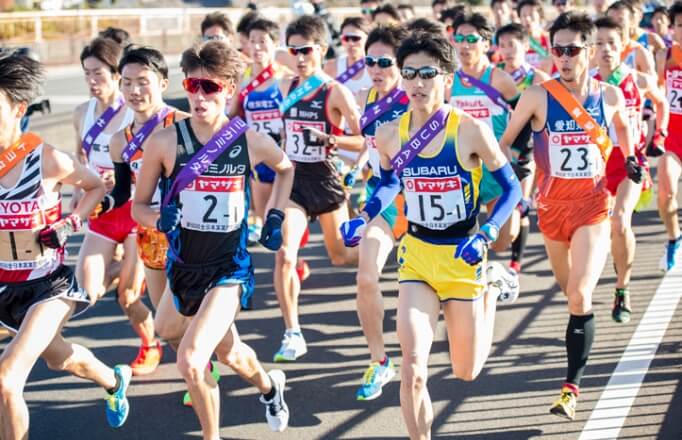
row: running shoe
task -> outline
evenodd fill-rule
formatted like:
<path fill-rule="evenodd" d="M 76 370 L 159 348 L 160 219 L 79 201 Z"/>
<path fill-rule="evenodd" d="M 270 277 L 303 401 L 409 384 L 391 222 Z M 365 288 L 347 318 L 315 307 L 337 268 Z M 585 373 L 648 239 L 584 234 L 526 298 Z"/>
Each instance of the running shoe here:
<path fill-rule="evenodd" d="M 494 261 L 493 262 L 489 262 L 486 271 L 488 285 L 493 286 L 499 289 L 498 301 L 502 303 L 509 304 L 514 303 L 518 298 L 520 289 L 519 284 L 519 276 L 515 271 L 506 269 L 501 263 Z"/>
<path fill-rule="evenodd" d="M 272 385 L 275 389 L 275 394 L 271 400 L 266 400 L 262 394 L 259 401 L 264 404 L 266 408 L 265 414 L 267 422 L 271 430 L 275 432 L 282 432 L 287 428 L 289 419 L 289 409 L 284 399 L 284 395 L 286 378 L 284 372 L 280 370 L 272 370 L 267 374 L 270 378 Z"/>
<path fill-rule="evenodd" d="M 364 374 L 362 384 L 358 389 L 356 393 L 356 399 L 361 401 L 377 399 L 382 393 L 382 387 L 392 379 L 396 375 L 395 366 L 390 358 L 386 357 L 385 366 L 378 362 L 371 362 Z"/>
<path fill-rule="evenodd" d="M 615 322 L 620 323 L 628 323 L 631 318 L 631 312 L 629 296 L 629 289 L 621 289 L 617 288 L 614 295 L 614 302 L 612 310 L 612 318 Z"/>
<path fill-rule="evenodd" d="M 213 378 L 216 382 L 219 382 L 221 377 L 217 367 L 215 364 L 215 362 L 211 361 L 210 363 L 211 367 L 211 371 L 210 372 Z M 192 407 L 192 401 L 191 396 L 187 390 L 183 396 L 183 405 L 187 407 Z"/>
<path fill-rule="evenodd" d="M 248 226 L 248 236 L 247 240 L 249 245 L 255 245 L 260 239 L 262 230 L 262 226 L 257 224 L 252 224 Z"/>
<path fill-rule="evenodd" d="M 680 241 L 679 237 L 674 243 L 667 243 L 665 246 L 665 252 L 661 259 L 659 263 L 659 269 L 664 272 L 671 270 L 675 265 L 677 261 L 678 255 L 677 255 L 680 245 Z"/>
<path fill-rule="evenodd" d="M 574 420 L 575 416 L 575 412 L 577 401 L 577 397 L 572 390 L 568 387 L 564 386 L 561 391 L 560 399 L 556 400 L 550 409 L 550 413 L 558 416 L 566 418 L 570 420 Z"/>
<path fill-rule="evenodd" d="M 126 394 L 132 375 L 132 369 L 127 365 L 116 365 L 114 368 L 114 373 L 117 379 L 118 387 L 112 394 L 107 393 L 106 402 L 106 415 L 109 425 L 113 428 L 118 428 L 122 426 L 127 419 L 129 412 L 129 403 Z"/>
<path fill-rule="evenodd" d="M 157 340 L 155 344 L 151 346 L 140 346 L 137 356 L 130 366 L 134 375 L 137 376 L 147 375 L 155 371 L 161 360 L 163 352 L 160 342 Z"/>
<path fill-rule="evenodd" d="M 307 353 L 307 349 L 305 340 L 300 332 L 285 332 L 280 349 L 278 351 L 274 356 L 274 362 L 292 362 Z"/>

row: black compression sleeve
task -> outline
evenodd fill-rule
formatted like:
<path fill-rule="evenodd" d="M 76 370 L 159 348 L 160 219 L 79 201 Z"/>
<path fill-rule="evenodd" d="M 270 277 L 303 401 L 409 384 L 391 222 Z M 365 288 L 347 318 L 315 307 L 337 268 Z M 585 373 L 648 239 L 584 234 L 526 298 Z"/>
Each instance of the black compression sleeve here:
<path fill-rule="evenodd" d="M 110 194 L 114 200 L 114 207 L 119 207 L 126 203 L 131 197 L 132 176 L 131 176 L 132 172 L 129 165 L 124 162 L 114 162 L 114 170 L 115 184 Z"/>

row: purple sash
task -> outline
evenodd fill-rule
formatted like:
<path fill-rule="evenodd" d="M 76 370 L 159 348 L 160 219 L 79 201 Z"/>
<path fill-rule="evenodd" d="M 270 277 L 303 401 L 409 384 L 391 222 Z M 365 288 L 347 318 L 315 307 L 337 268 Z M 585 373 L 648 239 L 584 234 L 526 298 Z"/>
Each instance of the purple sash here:
<path fill-rule="evenodd" d="M 509 104 L 505 101 L 500 92 L 489 84 L 487 84 L 472 76 L 467 74 L 461 70 L 457 70 L 457 74 L 462 79 L 478 88 L 485 93 L 486 96 L 491 99 L 491 101 L 502 108 L 507 111 L 511 111 Z"/>
<path fill-rule="evenodd" d="M 436 113 L 432 115 L 422 127 L 406 143 L 402 145 L 399 153 L 391 159 L 392 168 L 398 176 L 402 173 L 403 169 L 438 135 L 440 131 L 444 129 L 449 112 L 444 109 L 447 107 L 441 107 Z"/>
<path fill-rule="evenodd" d="M 171 110 L 170 107 L 165 107 L 149 119 L 127 145 L 124 149 L 121 155 L 123 160 L 127 163 L 130 163 L 130 161 L 134 155 L 141 147 L 147 138 L 158 124 L 166 117 Z"/>
<path fill-rule="evenodd" d="M 163 201 L 163 206 L 167 206 L 173 198 L 189 185 L 194 180 L 206 171 L 212 163 L 236 141 L 248 129 L 248 125 L 239 117 L 235 117 L 220 129 L 191 159 L 178 173 Z"/>
<path fill-rule="evenodd" d="M 365 62 L 364 58 L 363 58 L 352 65 L 335 79 L 340 83 L 343 84 L 349 80 L 354 76 L 362 69 L 365 67 Z"/>
<path fill-rule="evenodd" d="M 395 87 L 391 92 L 380 100 L 374 103 L 370 108 L 365 110 L 360 120 L 362 130 L 363 130 L 383 114 L 390 110 L 390 107 L 394 102 L 402 100 L 406 94 L 404 90 L 400 89 L 399 87 Z"/>
<path fill-rule="evenodd" d="M 525 63 L 524 63 L 517 69 L 512 72 L 511 75 L 515 82 L 515 83 L 519 83 L 521 79 L 525 78 L 525 77 L 531 69 L 531 66 Z"/>
<path fill-rule="evenodd" d="M 103 113 L 88 130 L 82 141 L 82 147 L 88 157 L 92 147 L 92 146 L 97 138 L 121 109 L 124 104 L 124 98 L 120 95 L 114 103 L 103 112 Z"/>

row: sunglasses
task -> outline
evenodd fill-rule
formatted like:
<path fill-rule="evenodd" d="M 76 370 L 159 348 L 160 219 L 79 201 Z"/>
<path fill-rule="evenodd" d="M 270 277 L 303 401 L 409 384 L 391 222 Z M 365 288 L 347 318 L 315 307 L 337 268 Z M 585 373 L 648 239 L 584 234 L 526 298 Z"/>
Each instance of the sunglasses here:
<path fill-rule="evenodd" d="M 389 57 L 381 56 L 380 57 L 366 56 L 365 61 L 366 66 L 371 67 L 378 65 L 379 68 L 383 69 L 388 68 L 394 65 L 394 59 Z"/>
<path fill-rule="evenodd" d="M 304 46 L 294 47 L 290 46 L 289 45 L 288 50 L 291 55 L 296 56 L 302 53 L 305 57 L 306 56 L 312 53 L 317 45 L 306 45 L 308 46 Z"/>
<path fill-rule="evenodd" d="M 362 8 L 361 11 L 362 14 L 367 15 L 372 15 L 374 13 L 375 9 L 369 8 Z"/>
<path fill-rule="evenodd" d="M 583 46 L 575 46 L 572 45 L 568 46 L 554 46 L 550 49 L 552 54 L 557 57 L 561 57 L 565 55 L 569 57 L 574 57 L 580 54 L 581 51 L 587 47 Z"/>
<path fill-rule="evenodd" d="M 434 78 L 439 75 L 444 73 L 437 68 L 430 66 L 425 66 L 420 68 L 404 67 L 401 70 L 401 75 L 403 79 L 408 80 L 413 80 L 418 75 L 421 79 L 426 80 Z"/>
<path fill-rule="evenodd" d="M 351 42 L 352 42 L 356 43 L 361 41 L 363 37 L 358 35 L 350 34 L 343 34 L 341 37 L 341 41 L 346 43 Z"/>
<path fill-rule="evenodd" d="M 184 79 L 182 84 L 184 89 L 190 93 L 197 93 L 200 89 L 206 94 L 212 94 L 221 92 L 225 87 L 221 84 L 211 79 L 199 78 L 194 78 L 190 77 Z"/>
<path fill-rule="evenodd" d="M 483 37 L 478 35 L 472 34 L 465 35 L 461 34 L 455 34 L 453 38 L 455 43 L 461 43 L 465 42 L 469 44 L 474 44 L 484 39 Z"/>
<path fill-rule="evenodd" d="M 215 35 L 211 35 L 203 36 L 202 38 L 204 42 L 213 41 L 222 41 L 226 39 L 226 36 L 224 35 L 219 34 Z"/>

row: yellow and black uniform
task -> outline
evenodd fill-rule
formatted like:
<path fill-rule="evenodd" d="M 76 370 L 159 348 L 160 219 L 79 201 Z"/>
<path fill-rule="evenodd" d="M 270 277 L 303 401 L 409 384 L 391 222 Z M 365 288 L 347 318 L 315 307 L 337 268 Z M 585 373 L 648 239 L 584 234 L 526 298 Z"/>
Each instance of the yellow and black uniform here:
<path fill-rule="evenodd" d="M 484 270 L 486 259 L 473 266 L 460 259 L 454 259 L 456 245 L 478 230 L 477 216 L 479 211 L 479 187 L 483 172 L 481 164 L 471 169 L 464 167 L 460 159 L 457 137 L 462 112 L 452 107 L 448 116 L 443 143 L 437 151 L 430 155 L 420 154 L 402 171 L 401 179 L 405 198 L 408 229 L 398 248 L 399 282 L 420 282 L 429 285 L 437 294 L 441 301 L 454 300 L 475 300 L 483 295 L 485 287 Z M 412 112 L 408 111 L 400 117 L 399 128 L 401 145 L 407 143 Z"/>

